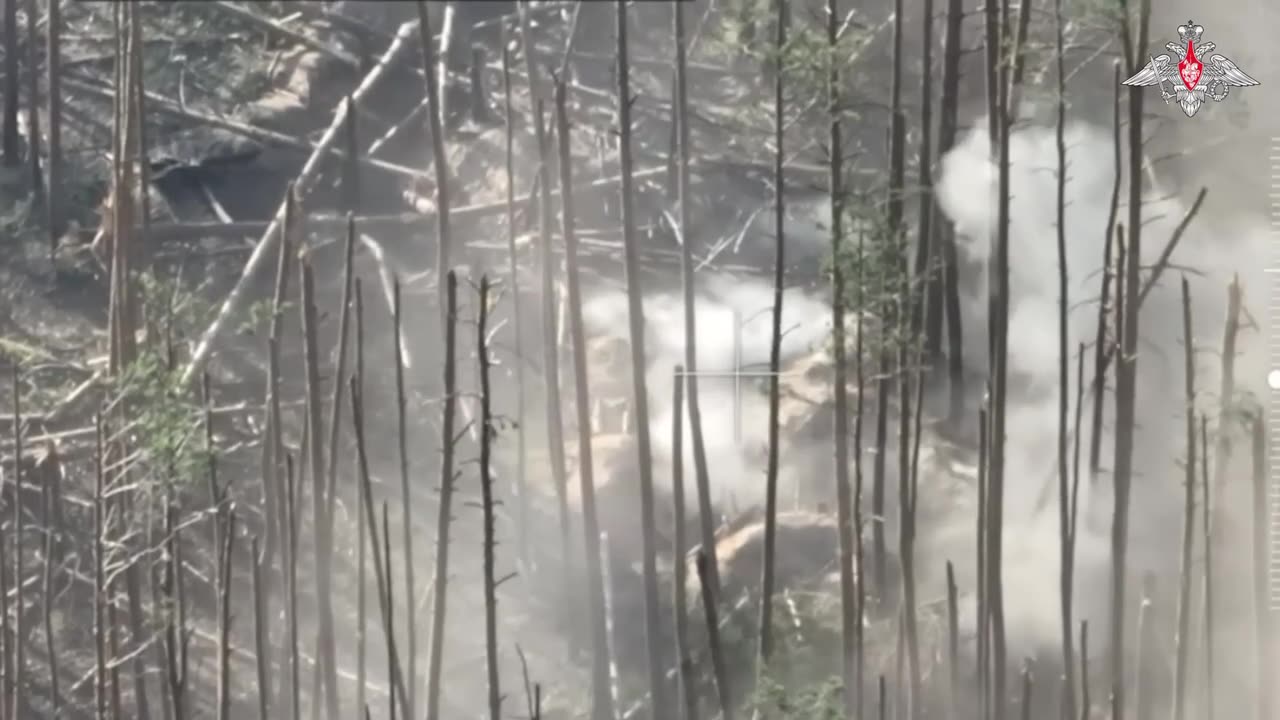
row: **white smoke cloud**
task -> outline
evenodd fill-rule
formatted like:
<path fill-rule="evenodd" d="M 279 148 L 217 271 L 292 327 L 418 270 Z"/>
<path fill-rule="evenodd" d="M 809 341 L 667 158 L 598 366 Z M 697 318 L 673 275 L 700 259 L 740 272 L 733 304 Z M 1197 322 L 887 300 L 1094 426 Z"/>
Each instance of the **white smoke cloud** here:
<path fill-rule="evenodd" d="M 1035 127 L 1013 132 L 1010 143 L 1010 317 L 1009 336 L 1011 404 L 1008 411 L 1005 581 L 1007 618 L 1013 655 L 1056 646 L 1060 640 L 1058 601 L 1058 525 L 1055 489 L 1046 512 L 1034 512 L 1035 500 L 1056 477 L 1059 291 L 1056 216 L 1057 153 L 1054 129 Z M 1216 417 L 1220 341 L 1228 281 L 1241 271 L 1248 307 L 1264 287 L 1257 259 L 1266 257 L 1265 228 L 1260 217 L 1242 219 L 1223 234 L 1209 201 L 1173 254 L 1173 265 L 1142 306 L 1139 357 L 1138 442 L 1130 552 L 1134 573 L 1155 569 L 1165 578 L 1176 576 L 1183 471 L 1175 464 L 1184 458 L 1182 329 L 1179 278 L 1184 272 L 1191 278 L 1200 409 Z M 1070 295 L 1069 338 L 1072 396 L 1075 391 L 1075 353 L 1079 343 L 1094 344 L 1103 245 L 1114 178 L 1111 132 L 1084 125 L 1067 128 L 1066 245 Z M 937 191 L 942 209 L 954 220 L 972 257 L 985 261 L 995 221 L 992 202 L 995 178 L 985 131 L 969 135 L 943 159 Z M 1110 451 L 1104 443 L 1104 473 L 1095 486 L 1084 480 L 1077 566 L 1077 607 L 1095 628 L 1105 622 L 1110 563 L 1109 540 L 1111 510 Z M 1157 186 L 1146 193 L 1141 253 L 1144 270 L 1151 266 L 1188 208 L 1180 198 L 1166 198 Z M 970 298 L 965 329 L 967 362 L 983 363 L 986 355 L 985 294 Z M 1262 376 L 1257 338 L 1245 332 L 1236 368 L 1241 390 L 1256 389 Z M 969 511 L 960 528 L 941 528 L 937 542 L 966 541 L 973 536 Z M 1127 187 L 1123 187 L 1118 222 L 1125 223 Z M 1092 380 L 1092 349 L 1086 360 L 1086 384 Z M 1107 399 L 1108 434 L 1113 406 Z M 1088 404 L 1083 433 L 1088 435 Z"/>

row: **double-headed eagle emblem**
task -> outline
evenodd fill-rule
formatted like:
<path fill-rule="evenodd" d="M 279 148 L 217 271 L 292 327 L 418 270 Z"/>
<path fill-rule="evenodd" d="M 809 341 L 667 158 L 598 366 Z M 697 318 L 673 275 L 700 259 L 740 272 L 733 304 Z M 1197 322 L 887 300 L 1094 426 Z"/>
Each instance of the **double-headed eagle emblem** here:
<path fill-rule="evenodd" d="M 1191 21 L 1177 28 L 1180 43 L 1166 43 L 1167 54 L 1150 56 L 1150 61 L 1138 72 L 1122 83 L 1129 86 L 1159 86 L 1166 104 L 1174 100 L 1189 118 L 1194 116 L 1208 98 L 1220 102 L 1227 97 L 1230 87 L 1258 86 L 1259 82 L 1243 72 L 1233 61 L 1220 54 L 1208 55 L 1217 48 L 1214 42 L 1201 42 L 1204 28 Z M 1165 91 L 1166 82 L 1171 84 L 1173 92 Z M 1200 59 L 1209 56 L 1207 64 Z"/>

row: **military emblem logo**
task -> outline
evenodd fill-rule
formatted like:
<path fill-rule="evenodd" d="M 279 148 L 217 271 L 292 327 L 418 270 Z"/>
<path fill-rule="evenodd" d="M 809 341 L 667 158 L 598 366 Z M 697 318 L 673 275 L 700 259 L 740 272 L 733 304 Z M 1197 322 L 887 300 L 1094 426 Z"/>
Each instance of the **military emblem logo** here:
<path fill-rule="evenodd" d="M 1202 42 L 1204 27 L 1189 21 L 1177 28 L 1179 43 L 1166 43 L 1167 54 L 1149 56 L 1149 62 L 1133 76 L 1124 81 L 1123 85 L 1144 87 L 1158 85 L 1166 104 L 1175 101 L 1188 117 L 1193 117 L 1209 98 L 1219 103 L 1226 98 L 1231 87 L 1245 87 L 1256 86 L 1260 83 L 1243 72 L 1233 61 L 1220 54 L 1211 54 L 1217 48 L 1214 42 Z M 1166 90 L 1166 82 L 1172 87 L 1172 92 Z"/>

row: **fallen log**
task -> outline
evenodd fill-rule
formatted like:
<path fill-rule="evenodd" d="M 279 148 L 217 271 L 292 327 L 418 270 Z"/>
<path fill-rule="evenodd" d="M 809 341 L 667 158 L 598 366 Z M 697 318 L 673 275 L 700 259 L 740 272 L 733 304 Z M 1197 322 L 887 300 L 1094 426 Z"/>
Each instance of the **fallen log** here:
<path fill-rule="evenodd" d="M 345 157 L 345 152 L 341 148 L 325 145 L 324 140 L 316 144 L 285 134 L 218 116 L 202 113 L 183 107 L 180 103 L 148 91 L 146 95 L 149 108 L 170 116 L 234 133 L 267 144 L 300 150 L 312 151 L 312 160 L 319 154 L 330 154 L 339 158 Z M 362 157 L 357 159 L 362 165 L 400 177 L 417 181 L 431 178 L 427 172 L 370 157 Z M 68 90 L 113 101 L 115 94 L 113 88 L 96 85 L 69 77 L 62 80 Z M 381 60 L 366 78 L 376 75 L 380 77 L 385 68 Z M 402 46 L 393 45 L 387 49 L 400 52 Z"/>
<path fill-rule="evenodd" d="M 199 376 L 209 358 L 214 344 L 231 320 L 241 312 L 247 299 L 248 291 L 257 275 L 273 255 L 275 246 L 280 240 L 286 198 L 255 248 L 236 284 L 222 304 L 217 315 L 205 331 L 181 377 L 184 386 Z M 304 165 L 292 186 L 299 195 L 304 195 L 315 185 L 322 158 L 330 152 L 344 125 L 347 116 L 373 89 L 402 52 L 406 51 L 416 37 L 417 21 L 409 21 L 401 25 L 394 40 L 347 100 L 335 112 L 332 122 Z"/>

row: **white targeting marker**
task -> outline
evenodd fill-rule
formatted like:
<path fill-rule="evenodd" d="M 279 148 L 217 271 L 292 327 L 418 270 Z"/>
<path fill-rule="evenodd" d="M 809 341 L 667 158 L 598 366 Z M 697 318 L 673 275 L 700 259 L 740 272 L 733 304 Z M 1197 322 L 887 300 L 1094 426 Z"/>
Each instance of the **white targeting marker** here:
<path fill-rule="evenodd" d="M 1280 370 L 1271 370 L 1267 376 L 1267 383 L 1270 389 L 1275 390 L 1280 390 Z"/>

